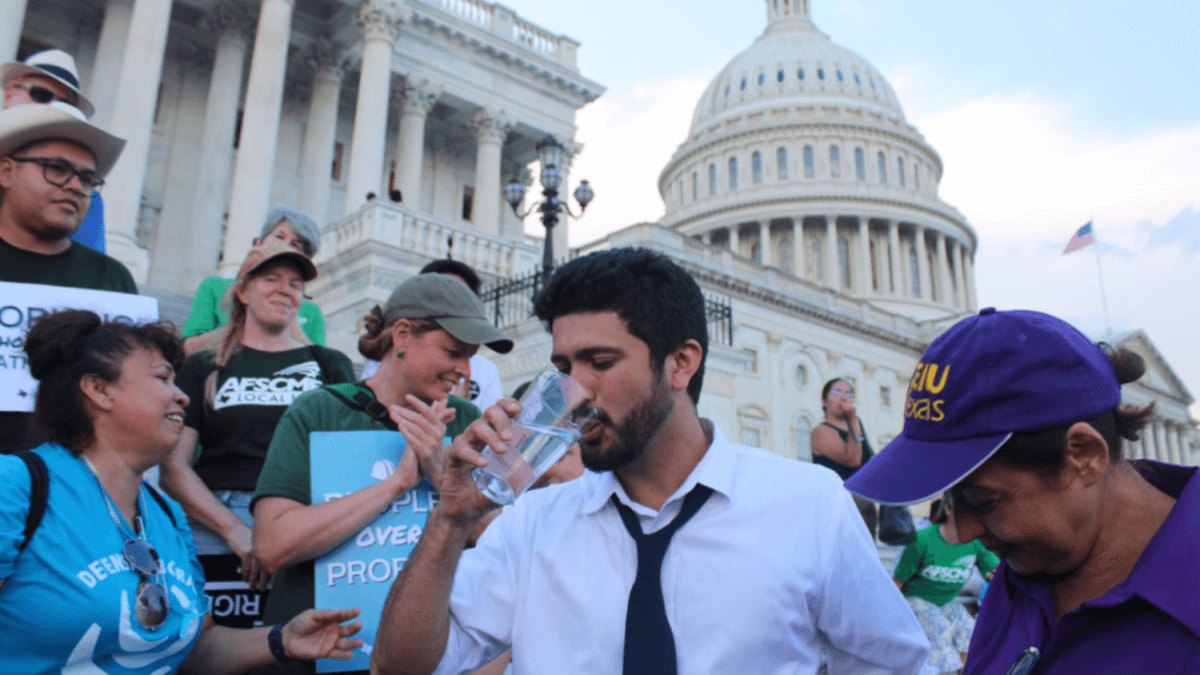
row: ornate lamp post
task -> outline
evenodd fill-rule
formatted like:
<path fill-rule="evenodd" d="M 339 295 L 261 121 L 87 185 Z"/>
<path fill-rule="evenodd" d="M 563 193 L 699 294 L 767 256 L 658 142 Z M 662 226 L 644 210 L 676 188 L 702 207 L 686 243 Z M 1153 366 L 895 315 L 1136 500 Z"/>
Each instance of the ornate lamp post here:
<path fill-rule="evenodd" d="M 595 195 L 587 180 L 583 180 L 573 193 L 580 206 L 580 215 L 572 213 L 567 204 L 558 200 L 558 189 L 562 181 L 561 165 L 563 147 L 551 136 L 546 136 L 536 147 L 541 167 L 540 178 L 543 189 L 543 200 L 523 214 L 518 210 L 525 197 L 525 187 L 515 178 L 511 179 L 504 191 L 505 198 L 519 219 L 523 219 L 535 210 L 541 213 L 541 219 L 546 232 L 543 255 L 543 278 L 548 281 L 553 269 L 553 246 L 552 229 L 557 225 L 560 212 L 578 219 Z"/>

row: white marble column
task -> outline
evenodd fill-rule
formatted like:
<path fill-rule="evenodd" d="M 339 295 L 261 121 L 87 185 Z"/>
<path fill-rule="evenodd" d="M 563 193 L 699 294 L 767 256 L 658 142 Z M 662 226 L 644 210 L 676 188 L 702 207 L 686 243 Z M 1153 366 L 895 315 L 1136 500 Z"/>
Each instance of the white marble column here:
<path fill-rule="evenodd" d="M 121 69 L 132 16 L 133 0 L 107 0 L 91 77 L 84 83 L 88 96 L 96 111 L 90 122 L 107 130 L 111 125 L 119 80 L 114 74 L 119 73 Z"/>
<path fill-rule="evenodd" d="M 947 238 L 944 232 L 937 232 L 936 255 L 939 295 L 938 299 L 939 303 L 949 306 L 953 306 L 954 290 L 949 270 L 947 243 Z"/>
<path fill-rule="evenodd" d="M 803 226 L 801 217 L 796 217 L 792 219 L 791 231 L 792 235 L 792 251 L 791 272 L 794 276 L 804 278 L 803 259 Z"/>
<path fill-rule="evenodd" d="M 866 295 L 874 292 L 873 283 L 873 262 L 871 257 L 869 217 L 858 216 L 859 256 L 861 260 L 859 282 L 860 294 Z"/>
<path fill-rule="evenodd" d="M 220 272 L 224 276 L 231 277 L 235 275 L 254 238 L 259 234 L 269 208 L 282 102 L 294 0 L 262 0 L 251 62 L 229 208 L 229 214 Z"/>
<path fill-rule="evenodd" d="M 397 187 L 401 190 L 404 202 L 409 208 L 416 209 L 420 206 L 421 181 L 424 158 L 425 142 L 424 128 L 427 114 L 432 108 L 441 92 L 440 84 L 426 80 L 405 82 L 400 110 L 399 135 L 399 159 L 397 163 Z"/>
<path fill-rule="evenodd" d="M 1195 464 L 1192 456 L 1192 451 L 1188 436 L 1188 427 L 1181 425 L 1176 430 L 1178 447 L 1180 448 L 1181 458 L 1181 463 L 1186 466 L 1191 466 Z"/>
<path fill-rule="evenodd" d="M 918 275 L 920 290 L 919 297 L 931 302 L 933 298 L 931 283 L 931 277 L 928 258 L 928 248 L 926 242 L 925 226 L 914 224 L 914 245 L 918 266 Z"/>
<path fill-rule="evenodd" d="M 955 265 L 955 276 L 957 288 L 957 302 L 959 307 L 964 310 L 967 310 L 969 303 L 966 283 L 965 264 L 965 245 L 962 241 L 952 240 L 954 245 L 952 254 Z"/>
<path fill-rule="evenodd" d="M 331 182 L 331 169 L 335 143 L 338 109 L 342 81 L 344 74 L 344 49 L 340 45 L 324 38 L 315 40 L 310 50 L 309 63 L 315 70 L 305 135 L 303 155 L 301 161 L 302 178 L 301 208 L 312 216 L 319 225 L 323 225 L 330 220 L 328 205 Z"/>
<path fill-rule="evenodd" d="M 501 198 L 501 153 L 503 144 L 514 122 L 502 111 L 486 107 L 479 107 L 468 120 L 467 126 L 475 135 L 477 143 L 476 150 L 473 220 L 475 227 L 484 233 L 500 236 L 502 211 Z M 558 248 L 556 240 L 554 249 L 556 257 L 563 256 L 567 251 Z M 565 216 L 554 228 L 566 227 Z M 565 179 L 560 189 L 566 189 L 567 185 Z"/>
<path fill-rule="evenodd" d="M 1175 425 L 1168 421 L 1164 423 L 1164 435 L 1171 463 L 1178 464 L 1182 464 L 1182 453 L 1178 444 L 1178 438 L 1175 429 Z"/>
<path fill-rule="evenodd" d="M 1161 462 L 1170 462 L 1169 451 L 1166 444 L 1163 424 L 1161 420 L 1156 418 L 1152 424 L 1155 447 L 1155 459 Z"/>
<path fill-rule="evenodd" d="M 769 227 L 761 220 L 756 223 L 757 227 L 758 247 L 758 255 L 754 260 L 760 264 L 770 266 L 771 260 L 769 249 Z"/>
<path fill-rule="evenodd" d="M 824 265 L 825 280 L 827 287 L 837 290 L 841 290 L 840 278 L 841 274 L 837 240 L 837 216 L 826 215 L 826 226 Z"/>
<path fill-rule="evenodd" d="M 740 224 L 736 224 L 728 227 L 729 235 L 729 244 L 731 252 L 737 255 L 741 255 L 740 248 Z"/>
<path fill-rule="evenodd" d="M 890 284 L 890 293 L 895 296 L 903 296 L 903 278 L 901 272 L 904 268 L 901 260 L 901 251 L 897 221 L 890 218 L 887 222 L 888 232 L 888 277 Z"/>
<path fill-rule="evenodd" d="M 570 176 L 574 160 L 583 149 L 583 144 L 570 139 L 566 139 L 558 138 L 563 147 L 561 172 L 562 178 L 558 198 L 563 204 L 571 204 L 574 198 L 572 193 L 573 187 L 570 182 Z M 569 243 L 570 219 L 565 212 L 560 217 L 552 232 L 553 240 L 553 249 L 556 261 L 565 260 L 569 253 Z M 575 202 L 573 208 L 578 209 L 578 203 Z"/>
<path fill-rule="evenodd" d="M 194 288 L 204 277 L 215 273 L 221 241 L 219 236 L 228 204 L 234 151 L 233 147 L 237 115 L 241 97 L 244 67 L 250 34 L 255 24 L 255 16 L 239 3 L 225 1 L 217 4 L 204 20 L 204 27 L 217 33 L 216 47 L 210 79 L 201 136 L 198 178 L 188 231 L 190 244 L 186 252 L 187 288 Z"/>
<path fill-rule="evenodd" d="M 401 6 L 392 0 L 368 0 L 360 6 L 356 21 L 364 37 L 361 67 L 345 195 L 345 214 L 353 213 L 365 203 L 367 192 L 381 194 L 389 96 L 394 43 L 407 16 Z M 404 194 L 405 201 L 410 198 Z"/>
<path fill-rule="evenodd" d="M 134 5 L 126 47 L 119 76 L 118 92 L 111 126 L 112 133 L 127 140 L 124 151 L 108 177 L 104 190 L 107 253 L 127 266 L 136 282 L 145 283 L 148 276 L 149 254 L 138 242 L 136 232 L 141 210 L 141 200 L 148 158 L 172 3 L 168 0 L 137 0 Z"/>
<path fill-rule="evenodd" d="M 973 253 L 968 250 L 964 250 L 964 276 L 966 295 L 966 310 L 973 313 L 978 307 L 975 282 L 973 258 Z"/>
<path fill-rule="evenodd" d="M 6 62 L 16 60 L 25 19 L 27 0 L 0 0 L 0 16 L 5 17 L 0 27 L 0 62 Z"/>

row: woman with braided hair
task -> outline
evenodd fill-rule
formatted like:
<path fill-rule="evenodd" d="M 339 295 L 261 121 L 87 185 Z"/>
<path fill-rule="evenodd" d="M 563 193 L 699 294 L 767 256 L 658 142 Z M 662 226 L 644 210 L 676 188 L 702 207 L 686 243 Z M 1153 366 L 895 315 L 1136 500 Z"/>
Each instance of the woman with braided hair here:
<path fill-rule="evenodd" d="M 200 337 L 202 350 L 189 357 L 178 376 L 179 387 L 189 396 L 184 430 L 175 450 L 161 468 L 161 485 L 166 492 L 179 501 L 192 524 L 194 538 L 200 555 L 236 554 L 240 559 L 243 579 L 254 589 L 264 588 L 268 580 L 252 551 L 252 518 L 248 506 L 276 426 L 294 397 L 323 385 L 353 381 L 353 370 L 348 358 L 339 352 L 312 344 L 295 328 L 305 283 L 316 277 L 316 268 L 308 258 L 285 243 L 251 250 L 226 298 L 230 321 Z"/>

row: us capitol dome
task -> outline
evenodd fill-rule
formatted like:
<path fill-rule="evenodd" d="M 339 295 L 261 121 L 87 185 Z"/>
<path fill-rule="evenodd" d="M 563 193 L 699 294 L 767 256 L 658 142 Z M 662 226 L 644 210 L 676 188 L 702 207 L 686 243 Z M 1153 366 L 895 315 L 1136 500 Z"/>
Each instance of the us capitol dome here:
<path fill-rule="evenodd" d="M 856 53 L 834 43 L 811 22 L 809 0 L 766 0 L 767 26 L 762 35 L 714 76 L 696 105 L 688 135 L 661 172 L 657 186 L 666 206 L 662 225 L 754 261 L 920 321 L 943 318 L 975 310 L 973 262 L 978 236 L 960 213 L 937 196 L 944 165 L 936 151 L 907 119 L 893 88 L 876 68 Z"/>

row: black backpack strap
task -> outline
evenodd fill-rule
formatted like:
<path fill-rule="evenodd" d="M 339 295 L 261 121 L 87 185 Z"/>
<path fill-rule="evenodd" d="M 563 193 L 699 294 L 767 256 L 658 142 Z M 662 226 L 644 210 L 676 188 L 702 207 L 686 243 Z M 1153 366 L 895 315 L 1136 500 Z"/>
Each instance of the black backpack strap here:
<path fill-rule="evenodd" d="M 32 451 L 26 450 L 16 454 L 26 463 L 31 479 L 30 509 L 26 519 L 23 542 L 18 546 L 18 552 L 23 551 L 29 543 L 33 534 L 40 525 L 48 503 L 49 482 L 48 471 L 43 459 Z"/>
<path fill-rule="evenodd" d="M 393 431 L 398 431 L 398 427 L 391 418 L 386 407 L 377 400 L 360 389 L 351 397 L 344 394 L 331 386 L 326 385 L 321 387 L 332 394 L 346 405 L 354 409 L 362 411 Z"/>
<path fill-rule="evenodd" d="M 150 484 L 148 483 L 143 483 L 152 497 L 166 513 L 173 526 L 178 527 L 176 520 L 166 501 L 159 491 Z"/>

